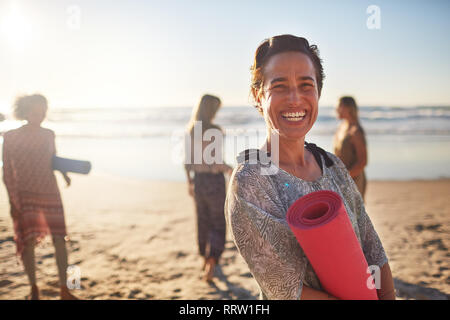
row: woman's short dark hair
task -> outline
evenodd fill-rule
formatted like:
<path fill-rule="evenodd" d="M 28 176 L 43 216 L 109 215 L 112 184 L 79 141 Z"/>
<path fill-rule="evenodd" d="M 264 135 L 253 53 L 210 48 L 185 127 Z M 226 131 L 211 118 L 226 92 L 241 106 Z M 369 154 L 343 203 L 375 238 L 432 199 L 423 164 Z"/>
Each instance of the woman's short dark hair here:
<path fill-rule="evenodd" d="M 291 51 L 300 52 L 308 56 L 311 60 L 315 69 L 319 97 L 320 96 L 325 76 L 323 71 L 322 62 L 319 55 L 319 51 L 316 45 L 310 45 L 307 39 L 292 35 L 286 34 L 272 37 L 263 41 L 259 46 L 256 51 L 253 64 L 251 68 L 252 77 L 251 81 L 251 85 L 253 97 L 256 101 L 256 93 L 262 88 L 263 82 L 263 69 L 269 58 L 276 54 Z"/>

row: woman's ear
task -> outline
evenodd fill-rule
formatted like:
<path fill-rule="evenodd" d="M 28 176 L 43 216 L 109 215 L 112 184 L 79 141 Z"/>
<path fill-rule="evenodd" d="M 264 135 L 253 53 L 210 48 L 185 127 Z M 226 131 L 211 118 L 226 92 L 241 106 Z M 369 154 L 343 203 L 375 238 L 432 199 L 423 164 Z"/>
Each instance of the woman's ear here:
<path fill-rule="evenodd" d="M 261 99 L 262 101 L 261 93 L 262 95 L 261 90 L 256 90 L 256 88 L 252 88 L 252 94 L 254 98 L 256 105 L 255 105 L 258 110 L 261 114 L 263 113 L 262 110 L 261 101 L 262 103 Z"/>
<path fill-rule="evenodd" d="M 253 97 L 253 98 L 257 105 L 259 105 L 259 101 L 257 100 L 259 100 L 258 93 L 256 89 L 257 88 L 252 87 L 251 89 L 251 93 Z"/>

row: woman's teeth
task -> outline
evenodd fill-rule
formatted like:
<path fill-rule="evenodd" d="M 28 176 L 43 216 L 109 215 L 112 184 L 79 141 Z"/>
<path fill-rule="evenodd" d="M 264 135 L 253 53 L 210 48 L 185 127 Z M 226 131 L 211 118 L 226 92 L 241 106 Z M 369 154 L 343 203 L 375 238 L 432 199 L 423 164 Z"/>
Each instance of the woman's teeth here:
<path fill-rule="evenodd" d="M 282 113 L 282 117 L 286 119 L 288 121 L 299 121 L 303 119 L 306 113 L 304 112 L 306 111 L 301 111 L 303 112 L 287 113 Z"/>

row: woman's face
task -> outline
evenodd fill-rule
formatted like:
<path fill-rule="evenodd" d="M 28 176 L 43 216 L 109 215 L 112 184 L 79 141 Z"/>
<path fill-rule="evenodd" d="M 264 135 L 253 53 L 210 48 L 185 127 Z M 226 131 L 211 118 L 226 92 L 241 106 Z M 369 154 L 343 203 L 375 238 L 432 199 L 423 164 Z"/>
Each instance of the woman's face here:
<path fill-rule="evenodd" d="M 263 76 L 264 80 L 263 89 L 263 93 L 258 100 L 263 111 L 268 128 L 278 130 L 280 137 L 291 140 L 297 140 L 304 137 L 313 125 L 317 118 L 318 110 L 318 100 L 319 100 L 317 83 L 314 66 L 309 57 L 302 53 L 298 52 L 284 52 L 272 56 L 266 64 L 263 70 Z"/>
<path fill-rule="evenodd" d="M 344 119 L 348 119 L 349 117 L 349 111 L 347 107 L 341 103 L 339 103 L 336 109 L 336 112 L 338 119 L 342 120 Z"/>
<path fill-rule="evenodd" d="M 46 114 L 47 106 L 45 103 L 41 103 L 34 105 L 28 112 L 26 118 L 29 124 L 34 125 L 40 125 L 45 118 Z"/>

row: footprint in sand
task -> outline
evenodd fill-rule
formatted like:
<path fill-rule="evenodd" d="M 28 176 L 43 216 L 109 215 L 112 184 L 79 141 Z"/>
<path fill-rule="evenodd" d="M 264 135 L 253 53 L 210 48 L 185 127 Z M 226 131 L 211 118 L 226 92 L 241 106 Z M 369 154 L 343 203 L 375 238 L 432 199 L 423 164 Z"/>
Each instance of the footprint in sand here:
<path fill-rule="evenodd" d="M 13 283 L 12 281 L 8 280 L 1 280 L 0 283 L 0 288 L 7 286 Z"/>
<path fill-rule="evenodd" d="M 443 275 L 440 273 L 436 273 L 431 276 L 435 278 L 439 278 Z"/>
<path fill-rule="evenodd" d="M 181 273 L 177 273 L 179 274 L 175 274 L 171 276 L 170 276 L 168 280 L 173 280 L 181 277 L 184 275 Z"/>
<path fill-rule="evenodd" d="M 442 239 L 438 238 L 439 239 L 434 239 L 427 241 L 425 241 L 422 245 L 423 248 L 427 248 L 430 246 L 436 246 L 438 250 L 443 251 L 448 251 L 448 248 L 443 244 Z"/>
<path fill-rule="evenodd" d="M 27 283 L 28 284 L 24 283 L 20 283 L 15 285 L 14 285 L 9 288 L 10 289 L 16 289 L 22 287 L 29 287 L 29 284 Z"/>
<path fill-rule="evenodd" d="M 44 296 L 54 297 L 58 297 L 59 296 L 59 292 L 57 291 L 46 289 L 44 289 L 39 292 Z"/>
<path fill-rule="evenodd" d="M 143 292 L 139 289 L 135 289 L 131 291 L 128 296 L 128 299 L 135 299 L 135 296 L 140 293 Z"/>
<path fill-rule="evenodd" d="M 180 251 L 175 254 L 176 259 L 182 258 L 187 256 L 188 254 L 182 251 Z"/>
<path fill-rule="evenodd" d="M 110 255 L 109 254 L 108 260 L 111 261 L 117 260 L 119 257 L 118 255 L 114 254 Z"/>
<path fill-rule="evenodd" d="M 59 286 L 59 281 L 57 280 L 52 280 L 54 281 L 50 281 L 46 282 L 47 285 L 54 288 L 58 288 Z"/>
<path fill-rule="evenodd" d="M 112 293 L 108 296 L 112 297 L 116 297 L 121 298 L 123 296 L 121 292 L 116 292 Z"/>
<path fill-rule="evenodd" d="M 7 237 L 0 239 L 0 244 L 4 243 L 5 242 L 14 241 L 13 237 L 12 236 L 8 236 L 10 237 Z"/>
<path fill-rule="evenodd" d="M 415 230 L 419 232 L 426 230 L 427 230 L 433 231 L 438 229 L 443 225 L 441 224 L 434 224 L 430 225 L 416 224 L 414 227 Z"/>

